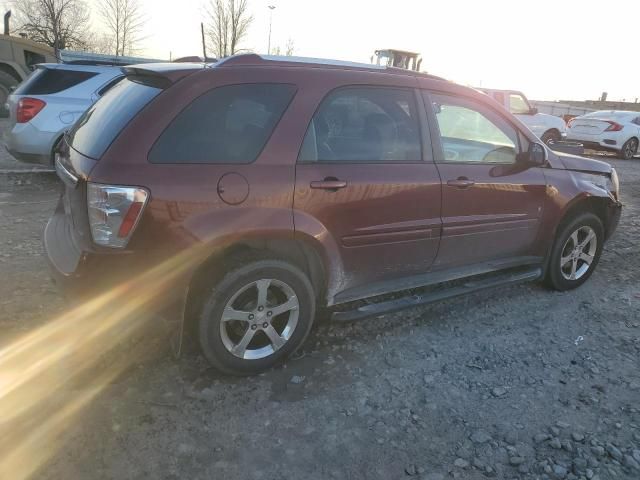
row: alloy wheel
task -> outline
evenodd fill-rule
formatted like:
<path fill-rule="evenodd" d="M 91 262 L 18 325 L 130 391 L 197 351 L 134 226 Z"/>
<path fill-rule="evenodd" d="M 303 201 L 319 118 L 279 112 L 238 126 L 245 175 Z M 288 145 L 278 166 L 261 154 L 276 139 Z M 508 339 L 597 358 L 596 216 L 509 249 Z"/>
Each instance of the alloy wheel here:
<path fill-rule="evenodd" d="M 251 360 L 264 358 L 271 355 L 284 346 L 293 334 L 297 326 L 300 306 L 299 301 L 293 289 L 286 283 L 276 279 L 260 279 L 241 287 L 227 302 L 223 311 L 220 326 L 221 339 L 226 349 L 233 355 L 239 358 Z"/>
<path fill-rule="evenodd" d="M 635 154 L 637 150 L 637 141 L 633 139 L 626 143 L 624 153 L 624 158 L 627 159 L 631 159 Z"/>
<path fill-rule="evenodd" d="M 577 280 L 584 276 L 589 270 L 595 258 L 597 247 L 597 236 L 593 228 L 589 226 L 581 226 L 570 235 L 563 248 L 560 260 L 560 267 L 563 277 L 567 280 Z"/>

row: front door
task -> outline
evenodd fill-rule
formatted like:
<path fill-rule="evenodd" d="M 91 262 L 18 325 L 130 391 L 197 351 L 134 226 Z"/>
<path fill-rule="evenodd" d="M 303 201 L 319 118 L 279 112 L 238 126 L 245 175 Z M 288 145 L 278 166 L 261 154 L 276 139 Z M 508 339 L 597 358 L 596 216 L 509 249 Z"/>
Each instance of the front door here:
<path fill-rule="evenodd" d="M 486 105 L 471 99 L 443 94 L 425 94 L 425 103 L 434 121 L 434 155 L 443 182 L 442 209 L 443 228 L 440 249 L 436 263 L 440 267 L 459 266 L 497 259 L 531 256 L 539 228 L 546 191 L 545 177 L 541 168 L 525 163 L 518 154 L 528 148 L 528 142 L 502 114 Z"/>
<path fill-rule="evenodd" d="M 441 185 L 437 170 L 430 158 L 430 144 L 428 148 L 428 160 L 423 159 L 417 98 L 414 89 L 367 87 L 343 87 L 330 93 L 319 106 L 308 129 L 297 164 L 294 203 L 294 219 L 297 234 L 310 234 L 333 249 L 340 265 L 339 284 L 333 292 L 341 291 L 426 271 L 431 265 L 437 253 L 440 234 Z"/>

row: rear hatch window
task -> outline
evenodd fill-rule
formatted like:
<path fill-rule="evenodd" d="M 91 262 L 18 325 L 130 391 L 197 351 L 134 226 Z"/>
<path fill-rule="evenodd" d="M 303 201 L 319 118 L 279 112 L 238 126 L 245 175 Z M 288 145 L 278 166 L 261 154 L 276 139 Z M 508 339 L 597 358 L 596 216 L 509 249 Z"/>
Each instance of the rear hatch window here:
<path fill-rule="evenodd" d="M 61 92 L 77 85 L 99 74 L 95 72 L 80 71 L 60 69 L 39 68 L 24 82 L 14 91 L 15 95 L 40 95 L 53 94 Z"/>
<path fill-rule="evenodd" d="M 117 136 L 139 111 L 161 92 L 170 83 L 166 79 L 148 76 L 132 76 L 126 78 L 118 83 L 106 92 L 103 97 L 99 100 L 82 115 L 70 132 L 68 138 L 69 145 L 75 150 L 84 155 L 93 159 L 99 159 Z"/>

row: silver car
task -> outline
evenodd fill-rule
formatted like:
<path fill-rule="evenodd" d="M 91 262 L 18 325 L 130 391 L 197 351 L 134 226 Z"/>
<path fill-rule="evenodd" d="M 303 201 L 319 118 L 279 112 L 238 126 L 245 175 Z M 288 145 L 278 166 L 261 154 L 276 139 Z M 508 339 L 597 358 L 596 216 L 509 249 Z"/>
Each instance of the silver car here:
<path fill-rule="evenodd" d="M 16 159 L 26 162 L 53 165 L 53 153 L 65 133 L 86 110 L 110 88 L 124 77 L 120 67 L 97 65 L 63 64 L 39 64 L 37 68 L 8 98 L 6 106 L 9 113 L 9 125 L 4 131 L 4 142 L 7 149 Z"/>

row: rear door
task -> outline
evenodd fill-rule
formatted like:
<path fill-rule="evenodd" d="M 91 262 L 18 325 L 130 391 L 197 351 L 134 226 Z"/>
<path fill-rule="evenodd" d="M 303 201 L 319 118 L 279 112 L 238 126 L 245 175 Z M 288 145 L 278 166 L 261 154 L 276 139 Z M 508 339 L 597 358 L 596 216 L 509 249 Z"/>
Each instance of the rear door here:
<path fill-rule="evenodd" d="M 541 168 L 519 161 L 518 153 L 528 148 L 525 139 L 502 114 L 482 102 L 464 97 L 425 92 L 424 97 L 431 119 L 435 160 L 442 179 L 442 216 L 443 228 L 440 249 L 436 263 L 440 267 L 460 266 L 492 260 L 528 256 L 532 253 L 541 218 L 546 189 L 545 178 Z"/>
<path fill-rule="evenodd" d="M 343 275 L 338 290 L 344 290 L 377 281 L 384 281 L 428 270 L 437 254 L 440 231 L 440 179 L 431 158 L 431 146 L 421 143 L 419 102 L 415 89 L 375 86 L 356 86 L 336 89 L 327 95 L 318 107 L 308 128 L 297 164 L 294 206 L 294 218 L 297 232 L 309 232 L 325 244 L 334 246 L 336 256 L 341 258 Z"/>

